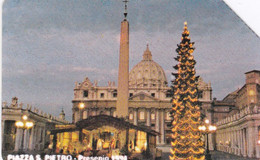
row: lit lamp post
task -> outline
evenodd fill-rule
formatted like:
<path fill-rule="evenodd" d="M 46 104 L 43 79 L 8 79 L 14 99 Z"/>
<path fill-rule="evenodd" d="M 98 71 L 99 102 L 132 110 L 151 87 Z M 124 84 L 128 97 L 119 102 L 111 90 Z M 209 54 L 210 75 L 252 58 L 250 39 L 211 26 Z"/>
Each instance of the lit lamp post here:
<path fill-rule="evenodd" d="M 80 118 L 79 120 L 83 120 L 83 110 L 85 107 L 85 105 L 82 101 L 81 104 L 80 102 L 78 106 L 79 110 Z M 79 141 L 82 142 L 83 134 L 82 135 L 82 130 L 80 130 L 79 133 Z"/>
<path fill-rule="evenodd" d="M 28 117 L 27 115 L 23 115 L 22 117 L 22 121 L 16 121 L 15 126 L 18 128 L 22 129 L 22 137 L 21 148 L 19 149 L 19 153 L 23 153 L 23 149 L 24 137 L 24 130 L 29 129 L 31 129 L 33 127 L 34 123 L 30 121 L 28 121 Z"/>
<path fill-rule="evenodd" d="M 205 121 L 205 125 L 199 126 L 198 128 L 202 133 L 206 135 L 207 141 L 206 153 L 205 156 L 206 160 L 211 160 L 211 156 L 209 152 L 209 147 L 208 138 L 208 134 L 213 133 L 215 132 L 217 128 L 215 127 L 217 126 L 211 125 L 210 126 L 209 121 L 207 118 Z"/>
<path fill-rule="evenodd" d="M 83 110 L 85 107 L 85 105 L 82 101 L 81 104 L 80 102 L 78 106 L 79 108 L 80 116 L 80 120 L 84 119 L 83 118 Z"/>

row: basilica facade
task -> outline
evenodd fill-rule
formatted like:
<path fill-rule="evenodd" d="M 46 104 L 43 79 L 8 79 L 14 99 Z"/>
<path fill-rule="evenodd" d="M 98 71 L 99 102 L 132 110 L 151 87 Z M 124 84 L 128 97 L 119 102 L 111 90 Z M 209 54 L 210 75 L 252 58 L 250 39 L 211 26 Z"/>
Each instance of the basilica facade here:
<path fill-rule="evenodd" d="M 147 44 L 146 50 L 144 51 L 142 60 L 132 68 L 129 74 L 128 118 L 127 116 L 128 121 L 135 125 L 145 125 L 160 133 L 160 135 L 156 137 L 156 141 L 157 145 L 170 144 L 171 124 L 171 118 L 170 113 L 172 105 L 171 102 L 172 95 L 171 88 L 168 83 L 165 73 L 162 67 L 152 59 L 152 54 Z M 72 109 L 73 113 L 73 124 L 88 117 L 98 115 L 108 115 L 116 117 L 117 87 L 114 82 L 109 81 L 107 86 L 99 86 L 97 81 L 91 81 L 87 76 L 82 83 L 75 82 L 73 105 Z M 201 103 L 202 111 L 210 120 L 212 116 L 210 110 L 211 110 L 212 96 L 212 90 L 210 82 L 206 83 L 200 78 L 198 83 L 199 95 L 199 99 Z"/>

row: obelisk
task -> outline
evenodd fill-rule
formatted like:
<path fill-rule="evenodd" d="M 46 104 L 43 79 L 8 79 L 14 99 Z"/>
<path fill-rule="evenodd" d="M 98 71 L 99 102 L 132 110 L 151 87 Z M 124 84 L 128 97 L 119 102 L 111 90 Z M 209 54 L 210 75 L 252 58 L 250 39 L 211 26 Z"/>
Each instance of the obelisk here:
<path fill-rule="evenodd" d="M 127 118 L 128 116 L 128 106 L 129 86 L 129 23 L 127 20 L 127 0 L 125 0 L 125 6 L 124 19 L 121 23 L 120 45 L 119 65 L 118 78 L 117 100 L 116 107 L 116 115 L 119 117 Z"/>

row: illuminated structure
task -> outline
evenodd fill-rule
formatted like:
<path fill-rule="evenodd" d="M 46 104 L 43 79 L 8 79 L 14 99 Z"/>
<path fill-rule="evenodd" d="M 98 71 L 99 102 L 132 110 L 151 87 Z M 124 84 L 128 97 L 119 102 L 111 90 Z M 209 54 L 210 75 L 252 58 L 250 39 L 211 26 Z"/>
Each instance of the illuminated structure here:
<path fill-rule="evenodd" d="M 187 29 L 187 24 L 185 21 L 184 32 L 183 30 L 181 41 L 176 50 L 178 55 L 175 59 L 179 63 L 174 67 L 177 71 L 177 73 L 173 73 L 176 79 L 172 82 L 173 86 L 173 91 L 174 93 L 172 103 L 172 115 L 173 119 L 172 126 L 172 131 L 171 154 L 170 159 L 174 160 L 177 159 L 204 159 L 204 152 L 203 143 L 201 139 L 201 133 L 199 129 L 199 125 L 201 124 L 201 116 L 199 103 L 198 98 L 198 92 L 197 85 L 198 77 L 195 76 L 195 66 L 196 62 L 193 56 L 194 47 L 193 46 L 194 42 L 190 42 L 189 33 Z"/>
<path fill-rule="evenodd" d="M 260 139 L 260 70 L 253 70 L 246 73 L 246 83 L 242 88 L 235 91 L 231 93 L 225 98 L 221 101 L 215 100 L 213 104 L 213 110 L 214 108 L 213 116 L 218 128 L 216 132 L 216 149 L 225 152 L 238 155 L 245 157 L 253 157 L 260 158 L 260 147 L 258 143 Z M 225 113 L 225 118 L 220 119 L 219 112 L 221 112 L 220 108 L 223 107 L 222 103 L 225 103 L 227 107 L 226 108 L 228 112 Z M 233 107 L 236 110 L 232 110 Z"/>
<path fill-rule="evenodd" d="M 23 115 L 22 118 L 21 122 L 20 120 L 15 122 L 15 126 L 19 129 L 22 129 L 22 140 L 21 144 L 20 153 L 23 153 L 24 135 L 24 131 L 27 130 L 31 129 L 33 127 L 34 123 L 28 120 L 28 116 L 27 115 Z"/>
<path fill-rule="evenodd" d="M 110 154 L 118 155 L 119 153 L 123 154 L 127 154 L 126 152 L 138 153 L 151 151 L 155 152 L 156 142 L 156 136 L 158 133 L 147 127 L 143 126 L 137 126 L 130 123 L 126 121 L 122 118 L 117 118 L 112 116 L 104 115 L 99 115 L 95 116 L 92 116 L 86 119 L 76 122 L 78 123 L 67 125 L 56 125 L 56 129 L 51 131 L 51 141 L 53 148 L 53 153 L 71 153 L 75 150 L 79 153 L 84 152 L 88 156 L 92 155 L 96 150 L 97 156 L 107 156 Z"/>
<path fill-rule="evenodd" d="M 209 151 L 209 134 L 211 134 L 215 132 L 217 128 L 215 127 L 217 126 L 213 125 L 210 124 L 208 119 L 205 119 L 205 124 L 198 127 L 198 129 L 203 133 L 201 134 L 205 134 L 206 136 L 206 150 L 205 159 L 207 160 L 211 160 L 211 155 Z"/>
<path fill-rule="evenodd" d="M 14 97 L 11 104 L 9 105 L 5 102 L 3 102 L 2 109 L 2 147 L 3 151 L 11 152 L 14 151 L 20 151 L 22 150 L 26 152 L 29 151 L 43 151 L 43 149 L 47 147 L 45 145 L 49 143 L 49 137 L 48 132 L 53 129 L 56 124 L 68 124 L 68 122 L 64 120 L 64 111 L 59 118 L 55 117 L 49 114 L 43 112 L 38 109 L 33 107 L 29 105 L 25 108 L 21 102 L 18 106 L 18 98 Z M 33 126 L 31 129 L 30 125 L 22 125 L 22 115 L 26 116 L 29 121 L 32 122 Z M 25 126 L 26 130 L 22 127 Z M 20 122 L 17 125 L 16 122 Z"/>

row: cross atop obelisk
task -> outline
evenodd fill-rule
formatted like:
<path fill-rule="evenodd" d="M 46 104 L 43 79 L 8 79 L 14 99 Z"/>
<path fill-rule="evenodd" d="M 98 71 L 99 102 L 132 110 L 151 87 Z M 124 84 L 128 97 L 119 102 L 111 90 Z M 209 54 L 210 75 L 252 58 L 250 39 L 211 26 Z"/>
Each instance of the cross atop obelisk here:
<path fill-rule="evenodd" d="M 130 2 L 127 0 L 122 1 L 125 3 L 125 9 L 124 14 L 126 20 L 127 14 L 127 2 Z"/>

